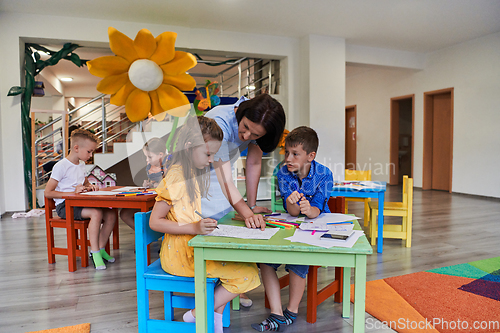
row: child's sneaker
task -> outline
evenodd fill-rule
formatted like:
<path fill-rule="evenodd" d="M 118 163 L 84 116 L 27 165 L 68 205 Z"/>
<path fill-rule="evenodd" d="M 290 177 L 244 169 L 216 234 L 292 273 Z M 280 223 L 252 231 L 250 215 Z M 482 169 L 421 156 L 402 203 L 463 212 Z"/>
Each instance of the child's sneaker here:
<path fill-rule="evenodd" d="M 106 269 L 106 265 L 105 265 L 101 255 L 100 252 L 96 252 L 94 253 L 90 253 L 90 257 L 91 257 L 93 263 L 96 270 L 104 270 Z"/>
<path fill-rule="evenodd" d="M 274 331 L 283 332 L 287 326 L 286 322 L 286 318 L 284 316 L 280 316 L 273 313 L 271 313 L 269 317 L 261 323 L 251 324 L 251 327 L 260 332 L 269 331 Z"/>
<path fill-rule="evenodd" d="M 104 248 L 102 249 L 100 249 L 100 253 L 103 260 L 108 262 L 113 263 L 115 262 L 115 258 L 110 256 L 105 250 Z"/>

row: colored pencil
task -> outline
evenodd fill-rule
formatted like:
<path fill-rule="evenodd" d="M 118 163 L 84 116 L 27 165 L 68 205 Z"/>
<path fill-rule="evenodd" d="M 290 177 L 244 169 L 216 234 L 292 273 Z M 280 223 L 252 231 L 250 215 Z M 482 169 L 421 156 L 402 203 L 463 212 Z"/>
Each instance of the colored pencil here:
<path fill-rule="evenodd" d="M 284 226 L 275 224 L 270 222 L 266 222 L 266 226 L 267 225 L 280 228 L 282 229 L 286 229 L 286 227 Z"/>

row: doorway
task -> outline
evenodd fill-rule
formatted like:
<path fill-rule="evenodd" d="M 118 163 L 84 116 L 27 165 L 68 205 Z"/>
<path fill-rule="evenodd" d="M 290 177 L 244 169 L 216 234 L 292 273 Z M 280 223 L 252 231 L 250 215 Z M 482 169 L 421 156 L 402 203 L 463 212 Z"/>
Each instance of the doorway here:
<path fill-rule="evenodd" d="M 413 179 L 414 141 L 414 95 L 406 95 L 398 97 L 391 98 L 390 123 L 390 167 L 389 184 L 393 185 L 402 184 L 404 174 Z"/>
<path fill-rule="evenodd" d="M 356 112 L 356 105 L 351 106 L 347 106 L 345 109 L 346 114 L 345 115 L 345 169 L 356 170 L 356 129 L 357 125 Z"/>
<path fill-rule="evenodd" d="M 424 93 L 424 131 L 423 160 L 423 170 L 422 189 L 441 190 L 451 192 L 452 188 L 453 145 L 453 113 L 454 87 L 445 89 L 434 91 Z"/>

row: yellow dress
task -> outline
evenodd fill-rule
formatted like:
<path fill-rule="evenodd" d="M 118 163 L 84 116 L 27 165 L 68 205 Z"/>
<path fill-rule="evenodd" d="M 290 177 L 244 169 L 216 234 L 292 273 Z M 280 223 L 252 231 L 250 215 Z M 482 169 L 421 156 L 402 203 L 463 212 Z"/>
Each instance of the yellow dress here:
<path fill-rule="evenodd" d="M 168 220 L 175 221 L 182 224 L 199 222 L 199 217 L 195 214 L 195 210 L 201 211 L 201 200 L 198 193 L 195 202 L 191 202 L 187 192 L 181 166 L 176 165 L 172 165 L 169 169 L 166 176 L 160 183 L 156 190 L 158 195 L 156 201 L 164 201 L 172 207 L 166 217 Z M 260 281 L 256 264 L 249 263 L 206 261 L 207 277 L 220 279 L 223 287 L 231 293 L 239 294 L 252 290 L 260 285 Z M 194 237 L 194 235 L 174 235 L 166 234 L 162 243 L 160 254 L 161 263 L 163 270 L 170 274 L 189 277 L 194 277 L 194 251 L 192 247 L 188 246 L 188 241 Z"/>

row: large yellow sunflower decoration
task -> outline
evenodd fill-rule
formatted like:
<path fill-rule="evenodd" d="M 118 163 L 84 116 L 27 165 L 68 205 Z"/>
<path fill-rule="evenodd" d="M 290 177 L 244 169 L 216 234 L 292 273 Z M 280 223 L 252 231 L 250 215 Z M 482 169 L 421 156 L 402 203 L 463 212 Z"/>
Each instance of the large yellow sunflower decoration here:
<path fill-rule="evenodd" d="M 182 91 L 193 90 L 196 85 L 195 79 L 185 73 L 197 64 L 196 58 L 190 53 L 175 50 L 175 42 L 177 34 L 173 32 L 164 32 L 155 38 L 149 30 L 145 29 L 140 30 L 134 40 L 131 39 L 113 27 L 109 27 L 108 31 L 110 47 L 115 56 L 103 56 L 87 62 L 88 68 L 91 74 L 104 78 L 97 84 L 97 90 L 105 94 L 111 95 L 110 103 L 118 106 L 125 105 L 126 114 L 132 122 L 140 121 L 148 117 L 149 113 L 162 119 L 166 115 L 165 111 L 174 116 L 179 117 L 185 116 L 190 108 L 190 103 Z"/>

